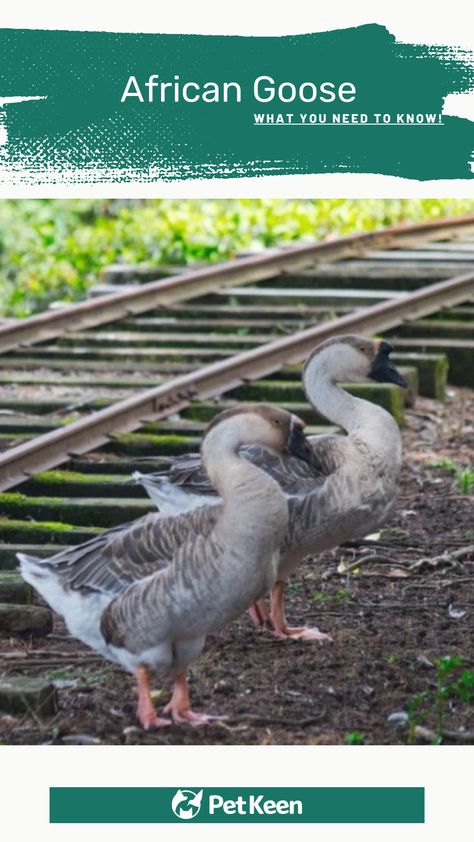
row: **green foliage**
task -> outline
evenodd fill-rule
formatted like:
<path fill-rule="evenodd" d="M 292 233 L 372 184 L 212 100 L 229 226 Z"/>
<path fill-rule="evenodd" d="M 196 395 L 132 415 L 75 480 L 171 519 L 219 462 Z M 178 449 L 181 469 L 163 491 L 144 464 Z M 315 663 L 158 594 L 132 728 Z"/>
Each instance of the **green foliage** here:
<path fill-rule="evenodd" d="M 365 737 L 361 732 L 355 731 L 345 733 L 345 743 L 349 745 L 361 745 L 364 743 Z"/>
<path fill-rule="evenodd" d="M 427 717 L 429 712 L 427 707 L 429 694 L 426 690 L 415 695 L 409 703 L 407 707 L 408 721 L 407 743 L 411 745 L 415 743 L 416 737 L 416 727 L 424 722 Z"/>
<path fill-rule="evenodd" d="M 443 458 L 433 461 L 427 461 L 427 467 L 432 468 L 437 468 L 451 472 L 456 472 L 456 466 L 452 459 L 443 457 Z"/>
<path fill-rule="evenodd" d="M 467 495 L 471 494 L 474 489 L 474 471 L 470 466 L 464 467 L 457 465 L 449 458 L 441 458 L 441 459 L 427 463 L 427 467 L 432 468 L 439 468 L 455 474 L 455 480 L 457 487 L 461 494 Z"/>
<path fill-rule="evenodd" d="M 474 671 L 466 667 L 466 658 L 462 656 L 443 656 L 435 660 L 436 678 L 433 688 L 418 694 L 411 700 L 407 707 L 408 719 L 408 726 L 407 743 L 414 744 L 416 737 L 416 726 L 421 724 L 431 717 L 435 722 L 436 744 L 440 744 L 443 739 L 443 731 L 449 705 L 456 701 L 468 707 L 472 705 L 474 698 Z"/>
<path fill-rule="evenodd" d="M 334 597 L 335 600 L 344 603 L 346 603 L 352 600 L 352 595 L 351 591 L 347 588 L 340 588 L 335 592 Z"/>
<path fill-rule="evenodd" d="M 345 604 L 351 601 L 353 597 L 349 588 L 339 588 L 333 593 L 329 593 L 319 590 L 313 592 L 313 600 L 317 603 L 321 604 L 326 601 Z"/>
<path fill-rule="evenodd" d="M 275 199 L 181 200 L 154 199 L 150 200 L 3 200 L 0 204 L 0 314 L 21 317 L 46 308 L 53 300 L 81 300 L 104 266 L 112 263 L 185 264 L 216 261 L 232 257 L 238 249 L 259 249 L 302 239 L 311 240 L 372 230 L 388 225 L 474 211 L 474 200 L 415 199 L 357 200 L 350 199 L 280 200 Z"/>
<path fill-rule="evenodd" d="M 396 664 L 400 660 L 400 656 L 395 654 L 389 654 L 385 656 L 384 657 L 384 661 L 385 660 L 387 664 L 392 665 Z"/>
<path fill-rule="evenodd" d="M 290 593 L 297 593 L 301 591 L 302 586 L 300 582 L 290 581 L 289 581 L 286 586 L 286 590 Z"/>
<path fill-rule="evenodd" d="M 458 470 L 456 479 L 458 487 L 461 493 L 467 495 L 471 494 L 474 489 L 474 471 L 468 468 Z"/>

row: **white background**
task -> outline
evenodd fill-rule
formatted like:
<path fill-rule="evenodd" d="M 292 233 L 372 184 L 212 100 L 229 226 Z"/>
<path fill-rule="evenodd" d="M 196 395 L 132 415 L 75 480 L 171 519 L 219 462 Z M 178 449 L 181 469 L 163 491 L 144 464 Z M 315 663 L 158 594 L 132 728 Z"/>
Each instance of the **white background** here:
<path fill-rule="evenodd" d="M 472 827 L 472 791 L 473 747 L 341 747 L 313 746 L 275 747 L 1 747 L 0 752 L 0 830 L 5 837 L 26 838 L 28 833 L 36 842 L 44 840 L 107 839 L 212 839 L 249 837 L 262 839 L 347 840 L 354 842 L 389 840 L 435 840 L 468 835 Z M 134 826 L 48 826 L 48 787 L 69 785 L 126 786 L 338 786 L 389 785 L 426 787 L 427 822 L 425 826 L 239 826 L 146 825 Z M 386 25 L 400 41 L 459 45 L 474 50 L 471 3 L 386 2 L 324 3 L 293 1 L 283 6 L 273 2 L 239 2 L 235 4 L 203 2 L 154 3 L 137 0 L 129 4 L 82 0 L 80 4 L 15 2 L 0 12 L 0 26 L 7 27 L 271 35 L 307 32 L 377 22 Z M 474 196 L 474 181 L 416 182 L 389 177 L 352 175 L 306 177 L 273 177 L 146 186 L 114 185 L 17 191 L 16 195 L 97 196 L 287 196 Z M 473 95 L 446 104 L 451 112 L 474 118 Z"/>

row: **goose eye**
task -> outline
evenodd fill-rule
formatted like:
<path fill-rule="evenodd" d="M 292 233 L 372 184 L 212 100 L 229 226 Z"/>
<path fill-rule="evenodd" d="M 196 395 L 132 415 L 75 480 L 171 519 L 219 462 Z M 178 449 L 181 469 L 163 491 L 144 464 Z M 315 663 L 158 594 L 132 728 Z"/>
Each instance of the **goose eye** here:
<path fill-rule="evenodd" d="M 366 351 L 365 347 L 359 346 L 359 351 L 363 352 L 364 354 Z"/>
<path fill-rule="evenodd" d="M 273 422 L 275 426 L 280 426 L 280 420 L 275 418 L 274 420 L 273 418 Z"/>

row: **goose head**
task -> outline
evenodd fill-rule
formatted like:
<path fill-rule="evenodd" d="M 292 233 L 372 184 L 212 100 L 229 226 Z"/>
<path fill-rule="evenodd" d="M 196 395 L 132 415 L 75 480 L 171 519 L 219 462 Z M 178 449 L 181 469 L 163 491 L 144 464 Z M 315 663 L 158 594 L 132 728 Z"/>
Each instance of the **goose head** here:
<path fill-rule="evenodd" d="M 344 381 L 355 382 L 368 382 L 373 381 L 385 383 L 392 383 L 405 388 L 407 383 L 390 359 L 390 354 L 393 349 L 389 342 L 380 339 L 372 340 L 356 335 L 343 335 L 329 339 L 316 347 L 306 362 L 303 374 L 303 383 L 308 394 L 312 390 L 312 385 L 318 379 L 323 377 L 333 383 Z"/>
<path fill-rule="evenodd" d="M 202 452 L 204 461 L 211 455 L 214 448 L 224 445 L 228 450 L 236 452 L 242 445 L 257 444 L 275 454 L 288 453 L 311 464 L 314 457 L 313 452 L 304 434 L 305 423 L 296 415 L 268 404 L 242 404 L 237 407 L 223 411 L 213 418 L 208 426 L 203 439 Z"/>

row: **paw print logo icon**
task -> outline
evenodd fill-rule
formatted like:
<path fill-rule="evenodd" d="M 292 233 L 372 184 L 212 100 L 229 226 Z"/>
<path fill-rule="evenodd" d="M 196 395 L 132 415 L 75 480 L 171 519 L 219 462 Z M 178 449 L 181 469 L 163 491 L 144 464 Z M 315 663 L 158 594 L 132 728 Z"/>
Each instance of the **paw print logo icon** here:
<path fill-rule="evenodd" d="M 171 806 L 174 813 L 179 819 L 186 820 L 192 819 L 196 817 L 200 811 L 203 796 L 203 792 L 202 788 L 198 793 L 188 789 L 178 789 L 172 799 Z"/>

